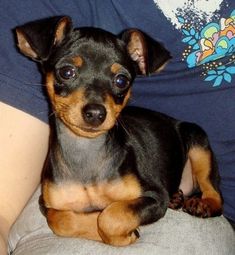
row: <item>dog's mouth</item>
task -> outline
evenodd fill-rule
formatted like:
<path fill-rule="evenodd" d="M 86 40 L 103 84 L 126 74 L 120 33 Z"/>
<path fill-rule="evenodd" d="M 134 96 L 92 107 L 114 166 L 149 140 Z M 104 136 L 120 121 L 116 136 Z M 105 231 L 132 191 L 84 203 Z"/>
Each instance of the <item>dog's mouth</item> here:
<path fill-rule="evenodd" d="M 116 119 L 112 111 L 108 110 L 105 112 L 105 116 L 101 115 L 102 114 L 97 115 L 95 110 L 91 113 L 91 117 L 89 111 L 86 116 L 82 115 L 81 113 L 76 111 L 75 113 L 71 110 L 72 114 L 68 114 L 68 112 L 60 111 L 58 112 L 57 117 L 63 122 L 66 127 L 70 129 L 73 133 L 79 136 L 88 137 L 96 137 L 102 134 L 103 134 L 109 130 L 113 127 L 116 121 Z M 92 116 L 93 112 L 96 115 Z"/>
<path fill-rule="evenodd" d="M 65 124 L 72 129 L 77 129 L 81 130 L 85 132 L 95 132 L 102 131 L 100 127 L 99 126 L 97 127 L 98 126 L 93 127 L 95 126 L 90 126 L 78 124 L 73 123 L 66 121 L 65 120 Z"/>
<path fill-rule="evenodd" d="M 81 127 L 77 126 L 77 128 L 78 128 L 85 132 L 92 132 L 90 133 L 94 132 L 97 132 L 102 131 L 102 130 L 96 127 Z"/>
<path fill-rule="evenodd" d="M 100 128 L 96 127 L 93 127 L 75 126 L 72 130 L 74 133 L 80 136 L 90 138 L 94 138 L 99 136 L 100 135 L 101 135 L 108 131 L 105 129 Z"/>
<path fill-rule="evenodd" d="M 84 125 L 80 125 L 78 124 L 72 123 L 66 120 L 62 120 L 67 127 L 75 134 L 79 136 L 90 138 L 94 138 L 106 132 L 107 130 L 102 128 L 101 126 L 96 127 Z"/>

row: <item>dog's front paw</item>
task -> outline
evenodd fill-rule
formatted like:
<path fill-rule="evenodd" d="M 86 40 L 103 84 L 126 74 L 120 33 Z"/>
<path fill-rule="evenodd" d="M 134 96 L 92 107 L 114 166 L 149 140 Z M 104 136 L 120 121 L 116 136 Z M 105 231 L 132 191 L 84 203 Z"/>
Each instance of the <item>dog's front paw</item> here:
<path fill-rule="evenodd" d="M 136 230 L 132 231 L 131 233 L 120 235 L 112 235 L 112 236 L 108 233 L 104 233 L 104 232 L 100 230 L 99 233 L 104 243 L 115 246 L 127 246 L 135 242 L 139 237 L 139 232 Z"/>
<path fill-rule="evenodd" d="M 193 197 L 186 200 L 183 207 L 183 211 L 195 216 L 199 217 L 204 218 L 215 216 L 217 216 L 221 214 L 221 209 L 219 209 L 215 200 L 211 198 L 205 198 L 205 199 L 197 197 Z"/>
<path fill-rule="evenodd" d="M 115 202 L 109 206 L 99 215 L 98 220 L 98 230 L 99 234 L 104 242 L 111 245 L 118 246 L 126 246 L 135 242 L 139 237 L 139 233 L 136 228 L 139 226 L 139 222 L 137 218 L 130 210 L 126 202 Z"/>

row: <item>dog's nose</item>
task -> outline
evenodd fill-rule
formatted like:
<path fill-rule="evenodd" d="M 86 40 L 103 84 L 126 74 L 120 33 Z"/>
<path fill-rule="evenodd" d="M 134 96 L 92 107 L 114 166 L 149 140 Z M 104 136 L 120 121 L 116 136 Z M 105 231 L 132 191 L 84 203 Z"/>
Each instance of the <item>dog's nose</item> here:
<path fill-rule="evenodd" d="M 104 106 L 100 104 L 86 104 L 82 110 L 82 112 L 83 118 L 86 123 L 96 127 L 102 124 L 104 121 L 106 117 L 106 110 Z"/>

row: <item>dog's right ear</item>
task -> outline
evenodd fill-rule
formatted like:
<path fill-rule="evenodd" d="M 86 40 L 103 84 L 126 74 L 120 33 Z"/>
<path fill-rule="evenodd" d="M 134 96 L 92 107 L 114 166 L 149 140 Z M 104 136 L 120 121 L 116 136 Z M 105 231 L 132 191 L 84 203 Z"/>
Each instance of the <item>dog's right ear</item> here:
<path fill-rule="evenodd" d="M 170 52 L 160 43 L 149 36 L 143 32 L 137 29 L 129 29 L 124 31 L 121 35 L 121 39 L 125 42 L 127 46 L 127 50 L 131 58 L 136 64 L 136 68 L 137 74 L 146 75 L 154 73 L 161 71 L 166 64 L 171 58 Z"/>
<path fill-rule="evenodd" d="M 47 60 L 53 48 L 54 47 L 59 45 L 67 35 L 71 32 L 72 28 L 72 22 L 69 16 L 58 16 L 32 22 L 26 24 L 22 26 L 16 27 L 16 34 L 19 48 L 22 53 L 36 61 L 42 62 Z"/>

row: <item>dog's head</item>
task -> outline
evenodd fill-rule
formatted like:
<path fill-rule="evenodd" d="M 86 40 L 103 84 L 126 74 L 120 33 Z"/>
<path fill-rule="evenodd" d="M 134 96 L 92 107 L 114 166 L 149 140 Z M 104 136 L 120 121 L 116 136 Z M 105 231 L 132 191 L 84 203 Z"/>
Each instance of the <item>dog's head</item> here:
<path fill-rule="evenodd" d="M 126 104 L 130 95 L 130 89 L 135 76 L 139 74 L 146 75 L 150 73 L 158 72 L 170 58 L 169 52 L 159 43 L 155 41 L 148 36 L 136 29 L 127 30 L 118 37 L 106 31 L 96 28 L 85 28 L 73 29 L 71 19 L 66 16 L 64 17 L 55 17 L 28 23 L 16 29 L 18 45 L 22 53 L 36 61 L 40 62 L 45 73 L 47 90 L 53 109 L 56 113 L 56 117 L 61 119 L 65 125 L 77 135 L 88 137 L 95 137 L 105 132 L 113 127 L 119 114 Z"/>

